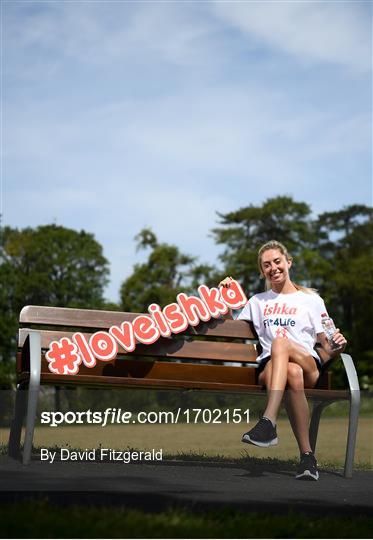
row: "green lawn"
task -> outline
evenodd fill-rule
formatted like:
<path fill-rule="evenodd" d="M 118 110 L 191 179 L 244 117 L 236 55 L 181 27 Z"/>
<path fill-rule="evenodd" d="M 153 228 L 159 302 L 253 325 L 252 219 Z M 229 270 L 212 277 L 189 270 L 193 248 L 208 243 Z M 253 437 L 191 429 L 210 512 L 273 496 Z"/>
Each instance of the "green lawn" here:
<path fill-rule="evenodd" d="M 96 448 L 100 445 L 116 449 L 125 449 L 129 447 L 144 450 L 163 448 L 164 454 L 176 456 L 181 453 L 223 457 L 228 458 L 240 458 L 248 452 L 250 456 L 261 458 L 276 458 L 284 460 L 298 458 L 298 449 L 287 419 L 279 419 L 278 425 L 279 445 L 268 449 L 259 448 L 241 443 L 242 433 L 248 429 L 247 424 L 215 424 L 131 425 L 99 427 L 95 426 L 62 426 L 55 428 L 40 426 L 36 428 L 34 442 L 37 447 L 69 446 L 75 448 Z M 343 466 L 345 453 L 347 433 L 347 418 L 323 418 L 320 425 L 317 453 L 319 464 L 331 463 L 338 467 Z M 359 425 L 355 461 L 356 467 L 373 468 L 373 422 L 371 418 L 364 417 L 359 420 Z M 2 429 L 0 433 L 0 443 L 7 444 L 9 430 Z"/>

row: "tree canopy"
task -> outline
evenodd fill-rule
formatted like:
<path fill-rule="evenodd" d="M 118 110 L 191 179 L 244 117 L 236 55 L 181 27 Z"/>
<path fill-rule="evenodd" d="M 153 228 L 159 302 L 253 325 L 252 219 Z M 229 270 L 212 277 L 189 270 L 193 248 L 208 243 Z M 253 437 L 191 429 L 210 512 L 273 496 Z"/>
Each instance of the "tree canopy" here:
<path fill-rule="evenodd" d="M 2 230 L 0 250 L 0 303 L 2 315 L 0 319 L 0 354 L 3 359 L 8 359 L 14 347 L 13 342 L 17 331 L 19 311 L 27 304 L 52 306 L 98 308 L 102 307 L 104 288 L 108 281 L 109 267 L 101 246 L 90 233 L 83 231 L 78 232 L 58 225 L 48 225 L 20 230 L 7 227 Z"/>
<path fill-rule="evenodd" d="M 209 265 L 198 265 L 195 257 L 182 253 L 178 247 L 165 243 L 159 243 L 155 234 L 150 229 L 145 228 L 135 237 L 137 249 L 151 249 L 146 263 L 136 264 L 132 274 L 123 283 L 120 290 L 121 306 L 124 311 L 143 312 L 153 302 L 163 306 L 175 301 L 177 294 L 182 291 L 189 292 L 198 286 L 197 282 L 207 283 L 211 278 L 212 269 Z"/>
<path fill-rule="evenodd" d="M 221 244 L 225 247 L 220 259 L 227 274 L 233 275 L 253 294 L 263 289 L 259 279 L 259 273 L 257 261 L 257 253 L 260 246 L 272 239 L 277 239 L 286 245 L 289 251 L 299 262 L 295 268 L 295 278 L 303 281 L 309 279 L 308 265 L 304 261 L 310 257 L 310 250 L 313 257 L 317 257 L 317 253 L 313 252 L 314 236 L 311 217 L 311 209 L 306 203 L 296 202 L 290 197 L 286 196 L 267 199 L 262 206 L 249 205 L 236 211 L 225 214 L 218 213 L 221 225 L 212 230 L 213 236 L 217 244 Z"/>

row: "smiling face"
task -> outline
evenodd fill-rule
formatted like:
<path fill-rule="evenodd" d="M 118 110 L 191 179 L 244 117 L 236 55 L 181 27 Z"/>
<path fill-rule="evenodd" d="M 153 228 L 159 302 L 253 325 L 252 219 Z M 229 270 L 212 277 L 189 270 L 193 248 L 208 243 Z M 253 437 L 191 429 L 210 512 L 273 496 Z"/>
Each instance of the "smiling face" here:
<path fill-rule="evenodd" d="M 262 253 L 260 261 L 261 270 L 263 275 L 266 279 L 271 284 L 271 288 L 276 289 L 274 290 L 281 288 L 289 279 L 289 273 L 292 263 L 291 259 L 288 260 L 284 254 L 278 249 L 268 249 Z"/>

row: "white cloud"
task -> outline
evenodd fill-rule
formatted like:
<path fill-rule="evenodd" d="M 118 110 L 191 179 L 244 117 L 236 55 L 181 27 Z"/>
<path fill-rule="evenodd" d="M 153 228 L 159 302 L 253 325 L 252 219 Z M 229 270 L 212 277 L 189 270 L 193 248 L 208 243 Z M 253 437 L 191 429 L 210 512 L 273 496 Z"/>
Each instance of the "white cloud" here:
<path fill-rule="evenodd" d="M 213 3 L 216 14 L 225 21 L 241 31 L 251 43 L 255 40 L 258 46 L 263 45 L 273 51 L 282 51 L 295 57 L 303 64 L 309 62 L 331 63 L 345 66 L 353 70 L 369 71 L 371 67 L 371 47 L 372 37 L 371 14 L 371 3 L 340 1 L 255 1 L 243 2 L 227 1 L 223 2 L 218 0 Z"/>
<path fill-rule="evenodd" d="M 207 66 L 206 59 L 214 49 L 220 48 L 216 33 L 219 23 L 209 16 L 200 16 L 204 11 L 203 6 L 182 3 L 144 2 L 66 2 L 62 0 L 53 2 L 45 2 L 42 9 L 32 9 L 33 2 L 28 6 L 23 2 L 14 1 L 14 9 L 10 5 L 5 12 L 6 20 L 4 27 L 9 45 L 15 52 L 21 53 L 34 47 L 41 49 L 44 54 L 44 63 L 34 64 L 33 68 L 45 69 L 45 61 L 50 69 L 55 69 L 56 63 L 61 63 L 67 60 L 103 68 L 116 62 L 124 70 L 130 65 L 141 65 L 143 62 L 183 67 Z M 26 61 L 27 76 L 32 77 L 32 70 L 28 70 Z M 215 44 L 211 50 L 211 40 Z"/>

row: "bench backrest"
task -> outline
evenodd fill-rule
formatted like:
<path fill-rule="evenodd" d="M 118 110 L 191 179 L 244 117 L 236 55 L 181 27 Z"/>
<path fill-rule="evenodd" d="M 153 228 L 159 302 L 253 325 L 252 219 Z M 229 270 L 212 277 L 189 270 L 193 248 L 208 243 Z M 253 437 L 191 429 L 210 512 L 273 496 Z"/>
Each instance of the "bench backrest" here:
<path fill-rule="evenodd" d="M 119 347 L 117 358 L 111 361 L 98 361 L 95 367 L 91 368 L 81 365 L 77 375 L 60 375 L 52 373 L 49 369 L 45 354 L 51 342 L 66 337 L 70 338 L 74 332 L 80 331 L 88 338 L 99 330 L 107 330 L 113 325 L 119 325 L 125 321 L 132 322 L 139 314 L 134 313 L 34 306 L 25 306 L 20 315 L 19 350 L 17 365 L 18 380 L 27 377 L 29 370 L 29 356 L 27 338 L 27 329 L 37 329 L 41 335 L 42 356 L 41 381 L 53 384 L 106 384 L 136 386 L 186 388 L 240 390 L 256 384 L 254 367 L 247 369 L 249 365 L 255 363 L 257 355 L 256 346 L 256 336 L 251 326 L 247 322 L 218 319 L 212 319 L 195 327 L 189 327 L 185 332 L 166 338 L 160 338 L 152 345 L 138 344 L 132 354 Z M 233 362 L 239 365 L 225 365 Z"/>

